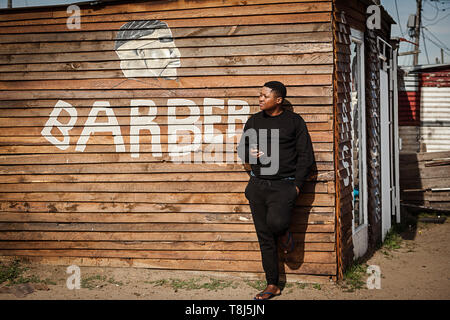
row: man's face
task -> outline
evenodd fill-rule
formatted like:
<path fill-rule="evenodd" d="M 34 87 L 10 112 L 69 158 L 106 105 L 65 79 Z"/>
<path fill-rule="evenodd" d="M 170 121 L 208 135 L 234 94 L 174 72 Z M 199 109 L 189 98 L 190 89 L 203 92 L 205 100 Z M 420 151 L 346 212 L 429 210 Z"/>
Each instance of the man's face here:
<path fill-rule="evenodd" d="M 260 92 L 259 99 L 259 105 L 261 110 L 270 110 L 275 108 L 279 105 L 282 104 L 282 97 L 278 97 L 274 91 L 270 88 L 266 87 L 263 87 Z"/>
<path fill-rule="evenodd" d="M 180 52 L 174 43 L 170 29 L 157 29 L 150 35 L 144 36 L 136 40 L 129 41 L 124 44 L 116 51 L 121 60 L 121 68 L 126 77 L 159 77 L 167 79 L 176 79 L 177 75 L 177 67 L 181 66 L 180 59 Z"/>

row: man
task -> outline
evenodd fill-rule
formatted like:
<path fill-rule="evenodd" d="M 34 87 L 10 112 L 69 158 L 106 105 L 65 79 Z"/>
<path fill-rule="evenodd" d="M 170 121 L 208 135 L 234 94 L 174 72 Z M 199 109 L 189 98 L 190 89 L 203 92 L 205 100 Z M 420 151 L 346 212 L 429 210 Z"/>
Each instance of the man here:
<path fill-rule="evenodd" d="M 286 87 L 278 81 L 271 81 L 264 84 L 259 97 L 259 104 L 261 111 L 251 116 L 247 121 L 238 148 L 239 157 L 245 162 L 251 164 L 251 176 L 245 191 L 245 195 L 249 202 L 260 247 L 263 267 L 266 275 L 267 285 L 266 289 L 256 295 L 255 300 L 266 300 L 282 293 L 279 286 L 278 253 L 278 243 L 286 253 L 292 252 L 295 243 L 292 234 L 288 231 L 295 202 L 315 161 L 310 137 L 305 122 L 301 116 L 289 110 L 283 108 L 283 103 L 286 96 Z M 274 174 L 265 169 L 271 164 L 267 162 L 274 152 L 273 144 L 277 144 L 279 158 L 271 160 L 278 163 Z M 256 136 L 248 133 L 257 132 Z M 262 141 L 264 137 L 267 137 L 267 141 Z"/>
<path fill-rule="evenodd" d="M 142 77 L 159 77 L 168 80 L 175 80 L 177 77 L 177 69 L 180 65 L 180 53 L 174 42 L 171 31 L 165 22 L 157 20 L 130 21 L 123 25 L 120 29 L 116 37 L 115 50 L 121 61 L 120 65 L 123 72 L 127 78 Z"/>

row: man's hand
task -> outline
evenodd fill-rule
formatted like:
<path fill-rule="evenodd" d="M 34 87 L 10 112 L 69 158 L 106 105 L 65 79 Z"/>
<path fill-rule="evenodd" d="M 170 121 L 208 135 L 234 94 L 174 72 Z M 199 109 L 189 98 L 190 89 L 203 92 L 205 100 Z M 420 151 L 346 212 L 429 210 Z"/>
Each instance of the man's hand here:
<path fill-rule="evenodd" d="M 296 186 L 294 187 L 296 187 L 297 195 L 298 196 L 300 192 L 299 188 Z"/>
<path fill-rule="evenodd" d="M 253 148 L 251 149 L 250 150 L 250 155 L 255 158 L 258 158 L 262 156 L 263 154 L 264 156 L 264 152 L 257 150 L 259 149 Z"/>

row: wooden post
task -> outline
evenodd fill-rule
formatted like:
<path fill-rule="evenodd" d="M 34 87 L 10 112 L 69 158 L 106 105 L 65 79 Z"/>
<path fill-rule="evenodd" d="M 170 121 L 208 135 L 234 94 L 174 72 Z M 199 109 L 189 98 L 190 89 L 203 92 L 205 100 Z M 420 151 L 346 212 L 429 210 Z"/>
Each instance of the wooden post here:
<path fill-rule="evenodd" d="M 414 66 L 418 65 L 419 53 L 420 32 L 421 24 L 421 18 L 422 4 L 422 0 L 416 0 L 417 6 L 416 20 L 415 31 L 415 41 L 417 44 L 417 48 L 416 46 L 417 53 L 414 54 L 414 58 L 413 63 Z"/>

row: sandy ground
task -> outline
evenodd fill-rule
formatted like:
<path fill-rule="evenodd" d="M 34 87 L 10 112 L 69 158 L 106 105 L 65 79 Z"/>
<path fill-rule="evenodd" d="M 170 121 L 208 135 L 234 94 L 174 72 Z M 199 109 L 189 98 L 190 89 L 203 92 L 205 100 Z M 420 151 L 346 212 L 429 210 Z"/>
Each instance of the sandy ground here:
<path fill-rule="evenodd" d="M 27 300 L 43 299 L 47 300 L 60 299 L 118 299 L 199 300 L 221 299 L 228 300 L 250 300 L 257 292 L 258 281 L 248 281 L 238 278 L 205 276 L 185 272 L 159 271 L 148 269 L 116 268 L 81 267 L 82 289 L 69 290 L 66 285 L 67 277 L 66 266 L 23 265 L 28 267 L 26 275 L 35 276 L 40 280 L 46 279 L 46 285 L 32 284 L 34 291 L 20 298 L 0 285 L 0 300 L 20 299 Z M 284 289 L 282 295 L 273 299 L 280 300 L 383 299 L 393 300 L 400 299 L 429 299 L 450 300 L 450 222 L 448 218 L 444 224 L 419 223 L 413 234 L 402 240 L 400 248 L 388 250 L 382 248 L 374 253 L 365 263 L 379 266 L 381 272 L 380 289 L 368 289 L 366 285 L 349 293 L 342 285 L 333 282 L 321 284 L 309 284 L 289 283 Z M 210 284 L 210 287 L 197 288 L 202 284 Z M 366 281 L 368 274 L 364 274 L 362 280 Z"/>

